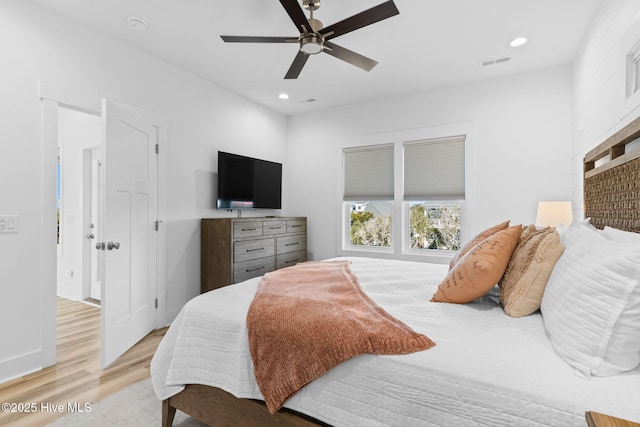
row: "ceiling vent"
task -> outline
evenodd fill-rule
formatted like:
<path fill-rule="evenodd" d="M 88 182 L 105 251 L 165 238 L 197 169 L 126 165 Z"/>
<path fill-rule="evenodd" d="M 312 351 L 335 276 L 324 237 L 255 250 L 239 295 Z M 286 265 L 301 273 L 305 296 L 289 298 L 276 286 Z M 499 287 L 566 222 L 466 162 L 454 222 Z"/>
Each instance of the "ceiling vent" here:
<path fill-rule="evenodd" d="M 498 64 L 505 63 L 511 60 L 511 57 L 506 57 L 498 58 L 484 61 L 480 62 L 480 67 L 485 67 Z"/>

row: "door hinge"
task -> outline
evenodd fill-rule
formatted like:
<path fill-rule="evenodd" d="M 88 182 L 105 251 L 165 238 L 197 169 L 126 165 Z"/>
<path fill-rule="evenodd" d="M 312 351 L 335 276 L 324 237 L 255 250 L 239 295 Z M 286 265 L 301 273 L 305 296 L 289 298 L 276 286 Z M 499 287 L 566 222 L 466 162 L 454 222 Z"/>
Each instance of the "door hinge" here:
<path fill-rule="evenodd" d="M 155 222 L 155 231 L 158 231 L 159 229 L 159 222 L 157 219 Z"/>
<path fill-rule="evenodd" d="M 158 154 L 159 154 L 159 144 L 155 144 L 155 153 Z"/>
<path fill-rule="evenodd" d="M 158 309 L 158 300 L 156 297 L 155 302 L 155 309 Z"/>

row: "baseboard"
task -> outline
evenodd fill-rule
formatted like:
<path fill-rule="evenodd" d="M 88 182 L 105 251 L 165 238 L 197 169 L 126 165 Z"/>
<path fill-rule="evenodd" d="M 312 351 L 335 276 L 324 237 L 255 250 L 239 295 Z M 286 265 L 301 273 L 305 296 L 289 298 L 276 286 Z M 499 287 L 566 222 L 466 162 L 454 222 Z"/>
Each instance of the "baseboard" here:
<path fill-rule="evenodd" d="M 6 360 L 0 361 L 0 384 L 29 374 L 41 370 L 42 368 L 43 355 L 41 350 L 40 350 L 25 354 Z"/>
<path fill-rule="evenodd" d="M 58 285 L 57 290 L 57 296 L 63 298 L 68 299 L 74 301 L 82 301 L 82 296 L 81 292 L 77 289 L 70 287 Z"/>

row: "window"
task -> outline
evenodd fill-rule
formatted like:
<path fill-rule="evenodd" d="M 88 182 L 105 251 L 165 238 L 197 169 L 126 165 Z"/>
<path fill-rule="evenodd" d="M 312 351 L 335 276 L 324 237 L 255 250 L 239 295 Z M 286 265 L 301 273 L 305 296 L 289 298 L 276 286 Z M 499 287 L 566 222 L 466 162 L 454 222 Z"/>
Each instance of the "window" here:
<path fill-rule="evenodd" d="M 400 254 L 420 254 L 456 251 L 460 248 L 462 219 L 465 195 L 465 165 L 466 135 L 444 137 L 349 148 L 343 150 L 342 250 L 361 250 L 389 252 Z"/>
<path fill-rule="evenodd" d="M 461 238 L 460 233 L 462 203 L 457 201 L 441 202 L 410 202 L 409 206 L 409 250 L 423 250 L 427 249 L 432 250 L 455 251 L 459 250 Z"/>
<path fill-rule="evenodd" d="M 371 247 L 377 247 L 388 248 L 392 246 L 392 202 L 388 201 L 371 201 L 369 202 L 349 202 L 348 205 L 350 213 L 350 231 L 349 240 L 350 246 Z"/>
<path fill-rule="evenodd" d="M 345 149 L 343 153 L 344 173 L 344 191 L 343 195 L 344 209 L 348 213 L 349 237 L 345 246 L 389 248 L 392 246 L 392 204 L 394 191 L 394 146 L 390 144 Z"/>
<path fill-rule="evenodd" d="M 404 151 L 403 155 L 404 163 L 403 167 L 404 181 L 403 200 L 408 203 L 408 232 L 409 250 L 424 250 L 457 251 L 460 247 L 461 210 L 465 196 L 465 135 L 406 142 L 403 145 Z"/>
<path fill-rule="evenodd" d="M 640 89 L 640 43 L 638 43 L 627 56 L 627 98 L 628 98 L 637 93 Z"/>

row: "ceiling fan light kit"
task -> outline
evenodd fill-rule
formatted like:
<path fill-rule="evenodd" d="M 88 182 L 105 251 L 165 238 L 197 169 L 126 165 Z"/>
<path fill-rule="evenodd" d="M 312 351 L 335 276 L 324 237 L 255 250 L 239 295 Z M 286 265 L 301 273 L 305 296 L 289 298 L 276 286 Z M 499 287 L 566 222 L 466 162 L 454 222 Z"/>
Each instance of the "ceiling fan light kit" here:
<path fill-rule="evenodd" d="M 323 48 L 324 39 L 320 36 L 314 33 L 307 33 L 300 36 L 300 51 L 309 54 L 316 54 L 322 52 Z"/>
<path fill-rule="evenodd" d="M 229 36 L 221 35 L 224 42 L 261 43 L 284 43 L 299 42 L 299 50 L 284 79 L 294 79 L 298 77 L 309 56 L 323 52 L 348 63 L 367 71 L 371 70 L 378 62 L 328 41 L 334 38 L 347 33 L 399 14 L 398 10 L 394 2 L 390 0 L 324 28 L 322 22 L 313 18 L 313 12 L 320 7 L 320 0 L 302 0 L 302 8 L 297 0 L 279 0 L 299 32 L 299 36 L 295 38 L 291 37 Z M 309 10 L 310 14 L 309 19 L 305 16 L 303 8 Z"/>

